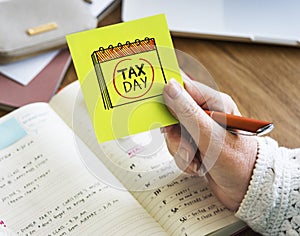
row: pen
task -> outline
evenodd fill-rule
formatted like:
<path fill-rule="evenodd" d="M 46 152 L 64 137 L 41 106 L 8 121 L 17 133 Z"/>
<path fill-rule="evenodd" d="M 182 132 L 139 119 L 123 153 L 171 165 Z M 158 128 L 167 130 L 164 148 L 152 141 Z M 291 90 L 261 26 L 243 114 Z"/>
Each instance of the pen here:
<path fill-rule="evenodd" d="M 274 127 L 273 123 L 271 122 L 263 121 L 251 118 L 249 118 L 233 115 L 215 111 L 211 111 L 205 110 L 205 111 L 212 119 L 231 132 L 236 134 L 249 135 L 259 135 L 257 136 L 263 135 L 270 132 Z"/>

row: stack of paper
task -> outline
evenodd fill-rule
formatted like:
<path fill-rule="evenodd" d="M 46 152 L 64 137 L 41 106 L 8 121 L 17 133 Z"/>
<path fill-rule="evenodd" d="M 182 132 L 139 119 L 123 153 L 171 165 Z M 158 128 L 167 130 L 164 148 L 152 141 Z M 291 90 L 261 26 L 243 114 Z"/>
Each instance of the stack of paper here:
<path fill-rule="evenodd" d="M 71 60 L 69 50 L 65 49 L 61 51 L 53 53 L 55 57 L 43 68 L 37 65 L 39 71 L 30 65 L 24 66 L 20 62 L 21 66 L 16 67 L 16 70 L 11 72 L 15 72 L 14 79 L 10 79 L 4 75 L 0 75 L 0 108 L 10 110 L 34 102 L 48 102 L 53 95 L 56 91 L 63 78 Z M 15 76 L 24 67 L 24 74 L 27 74 L 29 76 Z M 35 75 L 33 74 L 38 73 Z"/>

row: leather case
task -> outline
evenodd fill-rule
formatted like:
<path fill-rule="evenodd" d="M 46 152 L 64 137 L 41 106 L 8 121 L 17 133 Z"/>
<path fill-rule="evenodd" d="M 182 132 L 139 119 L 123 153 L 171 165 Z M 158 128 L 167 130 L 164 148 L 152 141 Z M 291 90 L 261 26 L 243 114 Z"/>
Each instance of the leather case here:
<path fill-rule="evenodd" d="M 68 34 L 90 29 L 97 27 L 97 19 L 93 17 L 82 0 L 11 0 L 9 1 L 0 2 L 0 63 L 6 63 L 14 61 L 43 52 L 59 48 L 66 47 L 66 41 L 65 36 Z"/>

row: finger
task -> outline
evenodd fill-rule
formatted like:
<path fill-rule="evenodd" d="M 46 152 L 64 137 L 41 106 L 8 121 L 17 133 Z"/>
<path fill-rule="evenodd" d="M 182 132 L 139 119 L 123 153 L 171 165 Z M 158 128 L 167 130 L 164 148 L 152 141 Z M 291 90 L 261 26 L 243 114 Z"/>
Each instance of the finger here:
<path fill-rule="evenodd" d="M 208 101 L 212 99 L 209 98 L 213 97 L 211 98 L 219 97 L 221 101 L 221 99 L 220 94 L 215 90 L 203 84 L 190 79 L 189 77 L 185 76 L 181 77 L 183 78 L 184 86 L 185 88 L 191 96 L 196 102 L 196 103 L 204 109 L 208 109 Z"/>
<path fill-rule="evenodd" d="M 168 84 L 166 85 L 163 93 L 166 105 L 173 110 L 181 124 L 185 127 L 192 137 L 195 143 L 199 148 L 202 157 L 209 156 L 213 156 L 217 157 L 220 152 L 225 133 L 226 131 L 209 117 L 198 105 L 192 97 L 182 88 L 178 82 L 174 80 L 170 80 Z M 209 166 L 211 165 L 210 161 L 214 162 L 216 160 L 208 158 L 204 163 Z M 210 149 L 207 148 L 210 146 Z"/>
<path fill-rule="evenodd" d="M 200 106 L 204 109 L 219 111 L 231 114 L 240 115 L 240 113 L 235 103 L 229 95 L 222 93 L 196 81 L 191 80 L 187 76 L 183 76 L 184 85 L 186 90 L 197 103 Z"/>
<path fill-rule="evenodd" d="M 197 148 L 197 152 L 196 152 L 194 157 L 188 168 L 188 171 L 193 174 L 196 175 L 201 175 L 199 174 L 203 175 L 202 171 L 203 169 L 203 167 L 201 159 L 199 150 Z"/>
<path fill-rule="evenodd" d="M 194 140 L 199 140 L 200 125 L 203 135 L 210 136 L 211 131 L 213 123 L 212 118 L 211 120 L 204 111 L 200 108 L 196 102 L 180 85 L 175 79 L 171 79 L 165 87 L 163 94 L 165 102 L 169 109 L 175 114 L 177 118 L 180 122 L 187 130 L 190 133 Z"/>
<path fill-rule="evenodd" d="M 174 156 L 175 161 L 178 167 L 182 170 L 190 174 L 197 174 L 201 164 L 199 158 L 198 160 L 194 160 L 196 156 L 195 155 L 197 151 L 197 148 L 191 140 L 191 137 L 183 127 L 179 125 L 174 125 L 167 127 L 167 130 L 169 132 L 165 132 L 166 143 L 170 153 Z"/>

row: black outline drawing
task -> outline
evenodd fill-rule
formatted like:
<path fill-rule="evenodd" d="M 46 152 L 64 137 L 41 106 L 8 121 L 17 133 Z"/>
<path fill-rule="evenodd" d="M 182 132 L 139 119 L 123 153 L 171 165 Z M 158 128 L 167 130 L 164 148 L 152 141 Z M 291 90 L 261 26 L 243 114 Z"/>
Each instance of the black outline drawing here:
<path fill-rule="evenodd" d="M 127 41 L 125 44 L 118 43 L 115 47 L 111 45 L 107 48 L 100 47 L 98 51 L 94 51 L 91 56 L 93 63 L 98 82 L 105 110 L 108 110 L 120 106 L 152 98 L 163 95 L 161 94 L 155 95 L 134 100 L 135 101 L 130 101 L 120 104 L 113 104 L 111 100 L 105 79 L 102 71 L 101 64 L 110 61 L 118 59 L 132 55 L 144 53 L 145 52 L 156 51 L 157 56 L 158 60 L 164 80 L 165 84 L 167 84 L 167 81 L 165 75 L 155 42 L 155 38 L 147 38 L 147 37 L 143 40 L 136 39 L 134 42 Z"/>

